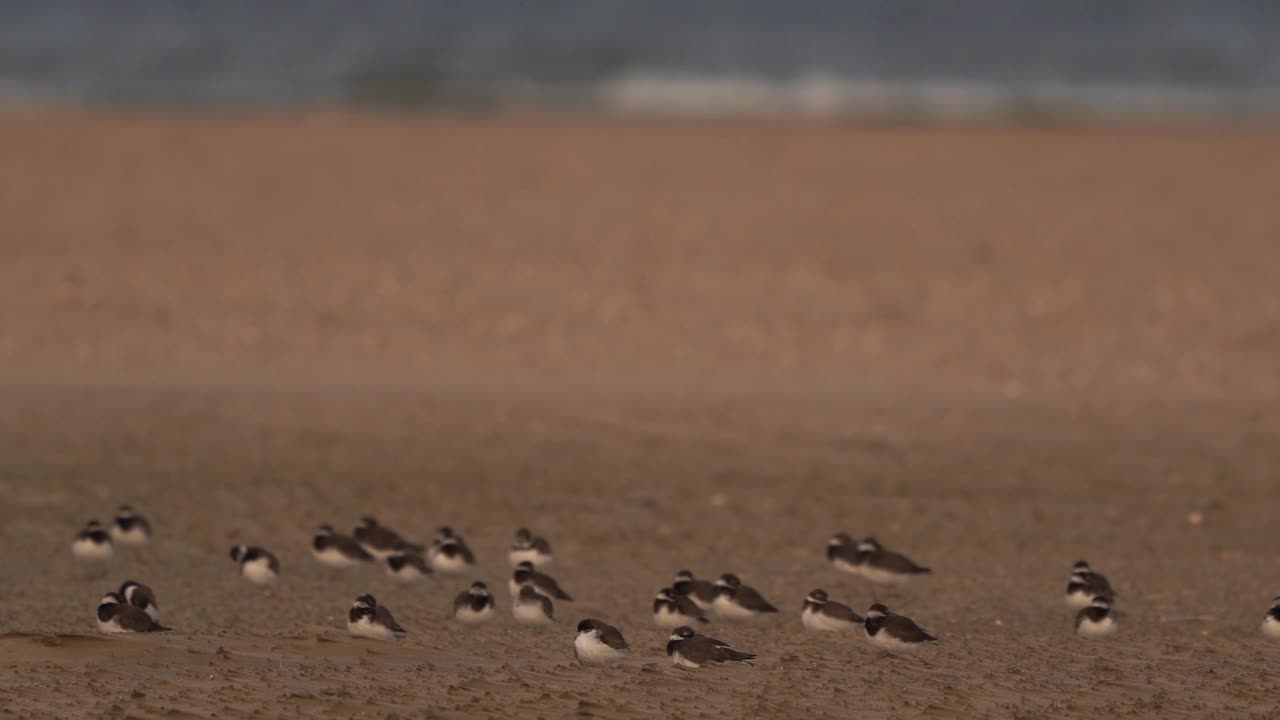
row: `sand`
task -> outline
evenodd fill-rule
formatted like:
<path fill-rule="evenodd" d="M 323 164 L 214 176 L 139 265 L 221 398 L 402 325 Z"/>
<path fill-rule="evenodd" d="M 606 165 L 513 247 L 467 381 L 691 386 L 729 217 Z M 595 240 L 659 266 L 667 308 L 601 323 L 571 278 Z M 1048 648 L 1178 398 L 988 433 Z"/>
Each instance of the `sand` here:
<path fill-rule="evenodd" d="M 1280 714 L 1279 646 L 1255 632 L 1278 583 L 1273 541 L 1280 426 L 1280 221 L 1272 196 L 1280 181 L 1280 135 L 1257 131 L 899 129 L 793 124 L 699 124 L 311 115 L 209 117 L 50 112 L 0 115 L 0 472 L 0 554 L 6 573 L 0 617 L 0 713 L 5 717 L 790 717 L 1274 717 Z M 373 567 L 331 572 L 308 557 L 309 532 L 322 521 L 346 527 L 367 512 L 422 540 L 444 523 L 466 535 L 501 603 L 498 621 L 468 631 L 447 622 L 449 603 L 471 577 L 398 587 Z M 858 637 L 812 636 L 799 626 L 800 600 L 816 586 L 859 608 L 871 602 L 869 588 L 825 566 L 824 541 L 835 530 L 875 535 L 937 571 L 885 599 L 943 639 L 916 659 L 882 658 Z M 704 575 L 735 571 L 784 610 L 776 619 L 708 629 L 760 657 L 756 667 L 674 669 L 648 613 L 653 594 L 684 566 Z M 556 544 L 555 576 L 576 596 L 547 632 L 515 626 L 504 590 L 510 533 L 527 523 Z M 1121 634 L 1107 642 L 1076 639 L 1061 595 L 1070 564 L 1084 557 L 1107 573 L 1120 590 Z M 152 517 L 157 542 L 96 570 L 73 563 L 67 546 L 78 527 L 128 501 Z M 97 597 L 129 577 L 152 585 L 171 634 L 101 638 L 92 619 Z M 572 627 L 584 616 L 617 624 L 635 648 L 622 668 L 590 671 L 572 662 Z M 411 635 L 397 644 L 346 636 L 345 609 L 366 590 L 392 609 Z M 238 579 L 226 549 L 237 541 L 265 545 L 280 554 L 284 578 L 267 593 Z"/>

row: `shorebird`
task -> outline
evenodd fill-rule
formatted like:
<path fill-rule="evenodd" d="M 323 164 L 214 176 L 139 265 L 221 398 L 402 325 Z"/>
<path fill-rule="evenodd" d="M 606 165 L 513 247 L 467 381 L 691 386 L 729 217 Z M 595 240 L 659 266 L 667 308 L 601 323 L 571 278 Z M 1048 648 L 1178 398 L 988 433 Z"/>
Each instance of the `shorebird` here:
<path fill-rule="evenodd" d="M 1112 635 L 1119 629 L 1112 612 L 1110 598 L 1100 595 L 1093 598 L 1089 605 L 1079 611 L 1076 616 L 1075 623 L 1077 632 L 1081 637 L 1090 638 L 1102 637 Z"/>
<path fill-rule="evenodd" d="M 538 536 L 526 528 L 519 528 L 515 534 L 515 540 L 509 551 L 508 556 L 509 563 L 513 568 L 524 562 L 530 562 L 535 568 L 544 567 L 552 563 L 553 557 L 550 543 L 545 538 Z"/>
<path fill-rule="evenodd" d="M 376 599 L 371 594 L 364 594 L 357 597 L 349 612 L 347 625 L 349 633 L 353 636 L 377 640 L 393 640 L 403 638 L 407 633 L 395 620 L 391 613 L 386 607 L 378 605 Z"/>
<path fill-rule="evenodd" d="M 485 583 L 476 581 L 465 591 L 456 596 L 453 603 L 453 617 L 457 622 L 469 625 L 483 623 L 493 619 L 496 615 L 495 602 Z"/>
<path fill-rule="evenodd" d="M 655 624 L 664 629 L 672 629 L 684 625 L 709 622 L 702 610 L 688 595 L 677 595 L 673 588 L 667 587 L 659 591 L 653 603 L 653 611 Z"/>
<path fill-rule="evenodd" d="M 110 530 L 111 537 L 118 544 L 128 546 L 145 546 L 151 541 L 151 528 L 147 520 L 136 512 L 130 505 L 120 505 Z"/>
<path fill-rule="evenodd" d="M 749 620 L 768 613 L 777 613 L 778 609 L 767 601 L 758 591 L 749 586 L 743 585 L 738 577 L 732 574 L 724 574 L 715 584 L 717 593 L 713 604 L 713 608 L 718 617 L 730 620 Z"/>
<path fill-rule="evenodd" d="M 886 549 L 874 537 L 868 537 L 858 543 L 856 557 L 860 575 L 875 584 L 894 586 L 903 584 L 916 575 L 931 573 L 931 568 L 921 566 L 902 554 Z"/>
<path fill-rule="evenodd" d="M 472 552 L 461 537 L 455 533 L 450 527 L 444 527 L 439 530 L 436 538 L 426 556 L 428 563 L 435 572 L 446 574 L 460 574 L 469 573 L 475 564 L 476 560 Z"/>
<path fill-rule="evenodd" d="M 406 540 L 393 530 L 379 524 L 375 518 L 367 516 L 362 518 L 360 524 L 354 528 L 352 535 L 357 542 L 370 554 L 379 559 L 384 559 L 391 554 L 397 551 L 402 551 L 421 555 L 424 550 L 423 546 L 411 543 Z"/>
<path fill-rule="evenodd" d="M 152 589 L 133 580 L 127 580 L 120 587 L 118 594 L 127 603 L 142 610 L 155 621 L 159 622 L 159 612 L 158 603 Z"/>
<path fill-rule="evenodd" d="M 908 617 L 892 613 L 887 606 L 876 602 L 868 610 L 864 623 L 866 636 L 874 646 L 893 654 L 905 654 L 914 652 L 927 643 L 937 641 L 936 637 L 928 633 Z"/>
<path fill-rule="evenodd" d="M 803 604 L 801 614 L 802 625 L 808 630 L 817 631 L 845 631 L 863 628 L 865 619 L 847 606 L 829 600 L 828 593 L 822 589 L 815 589 L 809 593 Z"/>
<path fill-rule="evenodd" d="M 254 584 L 263 585 L 269 585 L 275 582 L 278 578 L 280 570 L 280 563 L 274 554 L 260 547 L 255 546 L 235 545 L 230 550 L 230 556 L 239 566 L 241 575 Z"/>
<path fill-rule="evenodd" d="M 1106 577 L 1092 569 L 1087 561 L 1081 560 L 1074 565 L 1065 593 L 1064 600 L 1069 607 L 1076 609 L 1084 608 L 1090 605 L 1094 597 L 1101 596 L 1110 600 L 1114 599 L 1114 590 Z"/>
<path fill-rule="evenodd" d="M 513 597 L 518 596 L 524 586 L 530 586 L 540 593 L 556 600 L 567 601 L 573 601 L 572 596 L 562 589 L 553 577 L 534 569 L 530 562 L 524 561 L 517 566 L 509 583 L 509 589 Z"/>
<path fill-rule="evenodd" d="M 682 626 L 674 629 L 668 639 L 666 650 L 675 665 L 692 668 L 697 668 L 709 663 L 736 662 L 751 665 L 751 661 L 757 657 L 753 654 L 736 650 L 727 643 L 707 636 L 696 634 L 689 626 Z"/>
<path fill-rule="evenodd" d="M 374 560 L 373 556 L 362 547 L 353 537 L 337 533 L 331 525 L 323 524 L 316 529 L 312 542 L 312 555 L 323 564 L 334 569 L 343 569 Z"/>
<path fill-rule="evenodd" d="M 126 602 L 118 593 L 110 592 L 102 597 L 97 608 L 96 617 L 99 631 L 106 634 L 166 631 L 170 629 L 160 625 L 145 611 Z"/>
<path fill-rule="evenodd" d="M 111 559 L 114 553 L 113 543 L 108 533 L 97 520 L 91 520 L 75 537 L 71 545 L 72 554 L 78 559 L 92 561 L 105 561 Z"/>
<path fill-rule="evenodd" d="M 681 570 L 677 574 L 672 586 L 676 594 L 686 596 L 702 610 L 711 610 L 717 593 L 714 582 L 696 579 L 690 570 Z"/>
<path fill-rule="evenodd" d="M 1280 639 L 1280 596 L 1276 596 L 1273 600 L 1272 606 L 1264 616 L 1260 630 L 1262 634 L 1266 637 L 1274 639 Z"/>
<path fill-rule="evenodd" d="M 513 602 L 512 611 L 514 619 L 521 624 L 535 626 L 545 626 L 554 622 L 554 604 L 551 598 L 539 592 L 531 585 L 524 585 L 520 589 Z"/>
<path fill-rule="evenodd" d="M 603 667 L 615 665 L 621 662 L 630 647 L 618 629 L 595 619 L 583 619 L 578 625 L 573 644 L 575 659 L 585 666 Z"/>

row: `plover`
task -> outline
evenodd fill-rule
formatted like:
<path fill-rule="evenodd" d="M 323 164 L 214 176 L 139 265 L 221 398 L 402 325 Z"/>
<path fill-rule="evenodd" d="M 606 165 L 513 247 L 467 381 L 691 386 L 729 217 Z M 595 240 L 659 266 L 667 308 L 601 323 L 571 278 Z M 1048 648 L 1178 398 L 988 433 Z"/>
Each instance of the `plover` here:
<path fill-rule="evenodd" d="M 315 532 L 312 543 L 312 554 L 321 563 L 331 568 L 340 569 L 348 568 L 363 562 L 371 561 L 374 557 L 364 549 L 353 537 L 337 533 L 331 525 L 325 524 L 318 527 Z"/>
<path fill-rule="evenodd" d="M 1280 596 L 1273 599 L 1273 605 L 1264 616 L 1260 630 L 1265 637 L 1276 639 L 1280 639 Z"/>
<path fill-rule="evenodd" d="M 921 566 L 903 555 L 886 549 L 873 536 L 858 542 L 857 555 L 858 573 L 872 583 L 887 585 L 900 585 L 916 575 L 932 573 L 930 568 Z"/>
<path fill-rule="evenodd" d="M 110 531 L 112 539 L 119 544 L 129 546 L 145 546 L 151 541 L 151 528 L 147 520 L 135 512 L 131 506 L 123 505 L 119 507 Z"/>
<path fill-rule="evenodd" d="M 717 593 L 713 582 L 709 581 L 696 579 L 690 570 L 681 570 L 677 574 L 672 586 L 676 594 L 688 596 L 701 610 L 711 610 Z"/>
<path fill-rule="evenodd" d="M 688 595 L 678 595 L 670 586 L 659 591 L 653 603 L 653 611 L 655 624 L 664 629 L 673 629 L 682 625 L 691 625 L 695 623 L 709 623 L 703 612 Z"/>
<path fill-rule="evenodd" d="M 397 551 L 386 557 L 383 561 L 387 574 L 400 583 L 409 584 L 417 582 L 433 572 L 425 560 L 420 554 Z"/>
<path fill-rule="evenodd" d="M 360 524 L 354 528 L 352 536 L 366 551 L 376 558 L 384 559 L 395 551 L 402 551 L 410 553 L 422 554 L 424 550 L 423 546 L 410 543 L 393 530 L 379 524 L 377 520 L 372 517 L 367 516 L 362 518 Z"/>
<path fill-rule="evenodd" d="M 75 537 L 71 545 L 72 554 L 79 559 L 101 561 L 109 560 L 114 554 L 113 543 L 108 533 L 97 520 L 91 520 Z"/>
<path fill-rule="evenodd" d="M 353 636 L 377 640 L 391 640 L 403 638 L 407 633 L 395 620 L 391 613 L 386 607 L 378 605 L 376 600 L 370 593 L 357 597 L 349 612 L 347 625 L 349 633 Z"/>
<path fill-rule="evenodd" d="M 524 585 L 520 589 L 513 602 L 512 613 L 515 620 L 520 624 L 536 626 L 548 625 L 554 622 L 554 603 L 550 598 L 539 592 L 531 585 Z"/>
<path fill-rule="evenodd" d="M 573 645 L 575 659 L 584 666 L 603 667 L 612 666 L 621 662 L 630 647 L 617 628 L 595 619 L 584 619 L 578 623 Z"/>
<path fill-rule="evenodd" d="M 738 577 L 732 574 L 725 574 L 715 583 L 716 593 L 713 608 L 717 616 L 730 620 L 748 620 L 766 613 L 775 613 L 779 610 L 767 601 L 758 591 L 749 586 L 743 585 Z"/>
<path fill-rule="evenodd" d="M 515 534 L 515 541 L 511 547 L 508 556 L 509 564 L 514 567 L 523 562 L 530 562 L 535 568 L 548 566 L 553 560 L 551 546 L 545 538 L 536 535 L 526 528 L 520 528 Z"/>
<path fill-rule="evenodd" d="M 434 571 L 445 574 L 462 574 L 470 572 L 476 561 L 474 555 L 461 537 L 448 527 L 442 527 L 438 533 L 436 538 L 426 556 L 428 562 Z"/>
<path fill-rule="evenodd" d="M 924 630 L 908 617 L 893 613 L 884 604 L 876 603 L 870 606 L 864 621 L 865 634 L 873 645 L 890 653 L 901 654 L 914 652 L 927 643 L 938 639 Z"/>
<path fill-rule="evenodd" d="M 689 626 L 682 626 L 674 629 L 668 639 L 666 650 L 675 665 L 696 668 L 708 663 L 738 662 L 749 665 L 757 657 L 753 654 L 736 650 L 728 644 L 710 637 L 696 634 Z"/>
<path fill-rule="evenodd" d="M 858 550 L 856 541 L 847 533 L 841 532 L 835 534 L 829 539 L 826 552 L 829 563 L 838 570 L 856 575 L 861 575 L 857 554 Z"/>
<path fill-rule="evenodd" d="M 802 625 L 808 630 L 817 631 L 845 631 L 864 628 L 865 619 L 847 606 L 830 600 L 826 591 L 822 589 L 815 589 L 808 594 L 803 603 L 801 614 Z"/>
<path fill-rule="evenodd" d="M 1079 561 L 1074 566 L 1066 588 L 1064 600 L 1069 607 L 1078 609 L 1086 607 L 1091 604 L 1093 597 L 1102 596 L 1109 600 L 1113 599 L 1115 594 L 1107 578 L 1103 575 L 1092 570 L 1087 561 Z"/>
<path fill-rule="evenodd" d="M 1110 597 L 1100 595 L 1093 598 L 1088 606 L 1078 612 L 1075 621 L 1077 633 L 1082 637 L 1091 638 L 1112 635 L 1119 629 L 1112 612 Z"/>
<path fill-rule="evenodd" d="M 475 581 L 469 589 L 459 594 L 453 602 L 453 617 L 457 622 L 470 625 L 486 622 L 494 618 L 496 614 L 494 599 L 487 589 L 485 582 Z"/>
<path fill-rule="evenodd" d="M 242 575 L 249 581 L 259 585 L 268 585 L 273 583 L 277 580 L 280 570 L 280 563 L 274 554 L 260 547 L 255 546 L 235 545 L 230 549 L 230 557 L 238 563 Z"/>
<path fill-rule="evenodd" d="M 149 632 L 166 631 L 170 629 L 160 625 L 143 610 L 125 602 L 118 593 L 112 592 L 105 594 L 100 600 L 96 614 L 99 632 L 108 634 L 137 632 Z"/>
<path fill-rule="evenodd" d="M 560 587 L 554 578 L 533 568 L 532 563 L 525 561 L 516 566 L 509 584 L 509 589 L 513 597 L 518 596 L 523 586 L 532 586 L 539 592 L 556 600 L 573 601 L 572 597 Z"/>
<path fill-rule="evenodd" d="M 133 580 L 127 580 L 122 584 L 118 593 L 122 597 L 124 602 L 132 605 L 142 610 L 155 621 L 159 621 L 160 616 L 156 597 L 152 589 Z"/>

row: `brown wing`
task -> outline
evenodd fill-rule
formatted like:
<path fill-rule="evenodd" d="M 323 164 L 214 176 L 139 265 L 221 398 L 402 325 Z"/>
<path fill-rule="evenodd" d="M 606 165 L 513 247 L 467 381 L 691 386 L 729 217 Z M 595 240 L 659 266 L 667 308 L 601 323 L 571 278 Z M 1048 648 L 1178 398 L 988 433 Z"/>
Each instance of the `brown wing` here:
<path fill-rule="evenodd" d="M 344 554 L 355 557 L 361 560 L 372 560 L 372 556 L 352 537 L 338 534 L 334 534 L 330 536 L 330 542 Z"/>
<path fill-rule="evenodd" d="M 868 561 L 876 567 L 902 574 L 917 574 L 930 572 L 928 568 L 919 565 L 902 554 L 885 550 L 872 551 Z"/>
<path fill-rule="evenodd" d="M 538 598 L 543 608 L 545 615 L 549 618 L 554 619 L 554 605 L 552 600 L 548 597 L 539 593 Z"/>
<path fill-rule="evenodd" d="M 925 631 L 909 618 L 901 615 L 888 615 L 884 620 L 882 632 L 889 632 L 890 636 L 906 642 L 921 642 L 937 639 Z"/>
<path fill-rule="evenodd" d="M 134 632 L 148 632 L 166 629 L 156 624 L 146 612 L 139 608 L 128 604 L 114 605 L 114 612 L 122 628 Z"/>
<path fill-rule="evenodd" d="M 779 611 L 771 604 L 757 591 L 753 588 L 748 586 L 740 586 L 734 593 L 733 599 L 738 604 L 747 609 L 766 613 Z"/>
<path fill-rule="evenodd" d="M 144 608 L 149 604 L 158 608 L 158 603 L 153 592 L 148 586 L 142 585 L 135 585 L 131 594 L 130 603 L 135 606 L 140 608 Z"/>
<path fill-rule="evenodd" d="M 597 626 L 599 632 L 599 636 L 602 642 L 614 649 L 623 650 L 629 649 L 629 645 L 625 640 L 620 632 L 617 628 L 602 623 Z"/>
<path fill-rule="evenodd" d="M 555 579 L 549 575 L 535 571 L 530 575 L 530 579 L 535 586 L 545 594 L 553 597 L 558 600 L 571 601 L 574 599 L 559 586 Z"/>
<path fill-rule="evenodd" d="M 453 613 L 456 615 L 460 609 L 470 606 L 470 594 L 466 591 L 464 591 L 456 596 L 453 605 Z"/>
<path fill-rule="evenodd" d="M 702 610 L 686 595 L 678 595 L 675 599 L 676 610 L 685 615 L 698 618 L 701 621 L 706 622 L 705 616 Z"/>
<path fill-rule="evenodd" d="M 700 664 L 708 662 L 745 662 L 755 658 L 754 654 L 737 651 L 723 642 L 704 636 L 696 636 L 683 642 L 679 650 L 682 655 L 694 662 Z"/>
<path fill-rule="evenodd" d="M 378 624 L 382 625 L 392 630 L 397 633 L 405 633 L 406 631 L 397 623 L 389 610 L 382 605 L 378 605 L 375 609 L 374 617 L 374 621 Z"/>
<path fill-rule="evenodd" d="M 823 613 L 832 617 L 854 623 L 862 623 L 865 619 L 850 608 L 842 604 L 834 602 L 828 602 L 823 607 Z"/>

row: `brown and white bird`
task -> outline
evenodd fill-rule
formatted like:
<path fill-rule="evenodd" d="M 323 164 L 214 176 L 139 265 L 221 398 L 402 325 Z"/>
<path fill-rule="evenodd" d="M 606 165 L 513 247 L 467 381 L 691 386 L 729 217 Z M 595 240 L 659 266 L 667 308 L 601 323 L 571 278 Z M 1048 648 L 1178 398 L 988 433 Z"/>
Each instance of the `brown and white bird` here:
<path fill-rule="evenodd" d="M 653 611 L 655 624 L 664 629 L 672 629 L 684 625 L 709 622 L 704 613 L 688 595 L 681 595 L 676 593 L 673 588 L 667 587 L 659 591 L 653 603 Z"/>
<path fill-rule="evenodd" d="M 848 606 L 829 600 L 828 593 L 822 589 L 815 589 L 808 594 L 803 604 L 801 614 L 802 625 L 807 629 L 813 631 L 830 631 L 839 632 L 863 628 L 866 619 L 856 613 Z"/>
<path fill-rule="evenodd" d="M 509 551 L 508 558 L 510 564 L 513 568 L 524 562 L 529 562 L 536 568 L 544 567 L 552 563 L 553 557 L 550 543 L 544 538 L 535 534 L 527 528 L 519 528 L 515 534 L 515 540 Z"/>
<path fill-rule="evenodd" d="M 322 524 L 315 530 L 312 542 L 312 553 L 316 560 L 329 567 L 337 569 L 343 569 L 374 560 L 373 556 L 362 547 L 353 537 L 337 533 L 330 524 Z"/>
<path fill-rule="evenodd" d="M 555 579 L 549 575 L 536 570 L 530 562 L 525 561 L 516 566 L 509 584 L 509 590 L 513 597 L 517 597 L 524 586 L 530 586 L 540 593 L 559 601 L 573 601 L 572 596 L 562 589 Z"/>
<path fill-rule="evenodd" d="M 110 560 L 114 554 L 113 543 L 109 534 L 97 520 L 91 520 L 75 537 L 71 545 L 72 554 L 78 559 L 89 561 L 103 561 Z"/>
<path fill-rule="evenodd" d="M 431 569 L 424 558 L 419 554 L 402 551 L 395 551 L 383 560 L 384 568 L 387 574 L 401 584 L 412 584 L 432 574 Z"/>
<path fill-rule="evenodd" d="M 903 555 L 884 548 L 874 537 L 868 537 L 858 543 L 857 551 L 858 574 L 873 583 L 884 585 L 900 585 L 918 575 L 931 573 L 931 569 L 920 565 Z"/>
<path fill-rule="evenodd" d="M 421 555 L 424 551 L 424 547 L 410 542 L 406 540 L 392 529 L 382 525 L 374 518 L 366 515 L 353 530 L 352 536 L 367 552 L 376 558 L 381 560 L 398 551 Z"/>
<path fill-rule="evenodd" d="M 390 611 L 385 607 L 378 604 L 373 595 L 366 594 L 357 597 L 349 612 L 347 625 L 349 633 L 353 636 L 377 640 L 393 640 L 403 638 L 407 633 L 395 620 Z"/>
<path fill-rule="evenodd" d="M 1102 596 L 1111 602 L 1114 598 L 1115 593 L 1108 579 L 1104 575 L 1093 570 L 1087 561 L 1082 560 L 1075 563 L 1066 588 L 1064 599 L 1068 607 L 1078 609 L 1088 607 L 1092 602 L 1094 597 Z"/>
<path fill-rule="evenodd" d="M 453 603 L 453 619 L 462 624 L 469 625 L 480 624 L 493 619 L 496 615 L 495 602 L 484 582 L 476 581 L 465 591 L 456 596 Z"/>
<path fill-rule="evenodd" d="M 147 520 L 135 512 L 131 506 L 123 505 L 118 508 L 110 533 L 113 540 L 120 545 L 138 547 L 148 545 L 151 539 L 151 528 Z"/>
<path fill-rule="evenodd" d="M 254 584 L 263 585 L 269 585 L 277 581 L 280 571 L 280 563 L 274 554 L 263 548 L 255 546 L 235 545 L 230 549 L 230 556 L 238 565 L 242 576 Z"/>
<path fill-rule="evenodd" d="M 909 617 L 892 613 L 887 606 L 876 602 L 868 610 L 864 623 L 866 637 L 875 646 L 892 654 L 905 654 L 914 652 L 929 642 L 934 642 L 938 639 L 924 630 Z"/>
<path fill-rule="evenodd" d="M 712 581 L 696 579 L 693 573 L 687 569 L 678 572 L 672 586 L 676 594 L 686 596 L 702 610 L 711 610 L 717 593 L 715 585 Z"/>
<path fill-rule="evenodd" d="M 573 644 L 575 659 L 584 666 L 604 667 L 615 665 L 621 662 L 630 647 L 618 629 L 595 619 L 583 619 L 578 625 Z"/>
<path fill-rule="evenodd" d="M 476 558 L 461 536 L 455 533 L 452 528 L 446 526 L 440 529 L 431 547 L 426 554 L 426 558 L 433 571 L 444 574 L 468 574 L 476 563 Z"/>
<path fill-rule="evenodd" d="M 856 575 L 861 575 L 857 554 L 858 550 L 858 543 L 850 534 L 843 532 L 835 533 L 829 540 L 826 551 L 828 561 L 836 570 Z"/>
<path fill-rule="evenodd" d="M 778 609 L 770 603 L 755 589 L 742 583 L 735 574 L 724 574 L 715 584 L 717 594 L 713 603 L 713 609 L 717 616 L 724 619 L 737 621 L 750 620 L 765 614 L 777 613 Z"/>
<path fill-rule="evenodd" d="M 144 611 L 155 621 L 159 622 L 159 609 L 155 594 L 150 587 L 141 584 L 133 580 L 126 580 L 119 589 L 118 594 L 125 602 Z"/>
<path fill-rule="evenodd" d="M 523 585 L 514 599 L 512 607 L 512 614 L 517 623 L 532 626 L 543 626 L 552 624 L 554 620 L 554 604 L 551 598 L 539 592 L 531 585 Z"/>
<path fill-rule="evenodd" d="M 1280 596 L 1273 598 L 1273 603 L 1271 607 L 1264 616 L 1260 629 L 1261 634 L 1266 637 L 1273 639 L 1280 639 Z"/>
<path fill-rule="evenodd" d="M 674 629 L 668 639 L 666 650 L 675 665 L 686 667 L 695 668 L 711 663 L 737 662 L 749 665 L 756 658 L 754 654 L 737 650 L 725 642 L 703 635 L 698 635 L 689 626 L 682 626 Z"/>
<path fill-rule="evenodd" d="M 170 629 L 159 624 L 143 610 L 125 602 L 118 593 L 110 592 L 101 598 L 97 608 L 96 617 L 99 631 L 107 634 L 166 631 Z"/>
<path fill-rule="evenodd" d="M 1112 610 L 1110 597 L 1100 595 L 1093 598 L 1089 604 L 1078 612 L 1075 621 L 1076 631 L 1079 636 L 1087 638 L 1095 638 L 1108 636 L 1117 633 L 1118 626 Z"/>

